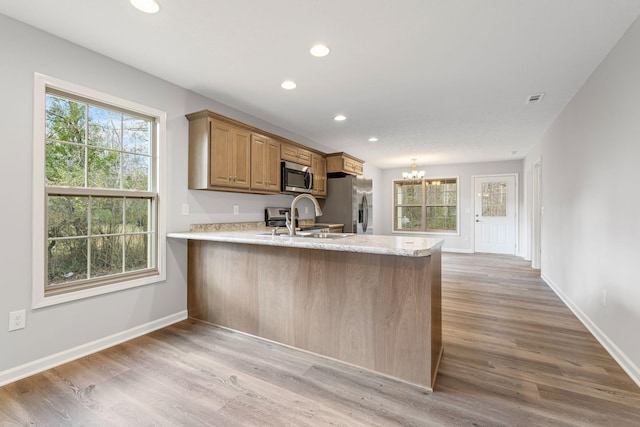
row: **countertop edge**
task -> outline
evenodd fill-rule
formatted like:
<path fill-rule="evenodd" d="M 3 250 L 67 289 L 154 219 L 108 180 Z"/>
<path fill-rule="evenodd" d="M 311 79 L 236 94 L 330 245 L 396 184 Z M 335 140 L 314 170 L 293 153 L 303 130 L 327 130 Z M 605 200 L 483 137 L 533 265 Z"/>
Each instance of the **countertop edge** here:
<path fill-rule="evenodd" d="M 427 257 L 431 255 L 433 249 L 441 248 L 444 241 L 440 239 L 405 236 L 363 235 L 359 234 L 343 238 L 326 240 L 282 237 L 278 236 L 257 236 L 256 231 L 246 232 L 219 232 L 172 232 L 167 234 L 168 238 L 191 240 L 210 241 L 284 247 L 292 247 L 310 249 L 373 254 L 412 257 Z M 417 248 L 407 248 L 406 245 L 411 245 L 418 240 L 422 245 Z"/>

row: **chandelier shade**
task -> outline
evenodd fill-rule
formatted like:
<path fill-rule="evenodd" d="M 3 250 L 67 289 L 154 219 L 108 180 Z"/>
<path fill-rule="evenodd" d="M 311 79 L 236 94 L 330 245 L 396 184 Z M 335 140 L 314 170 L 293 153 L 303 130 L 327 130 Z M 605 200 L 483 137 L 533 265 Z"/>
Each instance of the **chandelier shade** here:
<path fill-rule="evenodd" d="M 403 175 L 403 179 L 408 180 L 420 180 L 424 178 L 425 172 L 423 171 L 418 171 L 417 168 L 416 162 L 416 158 L 412 159 L 412 167 L 411 172 L 403 172 L 402 177 Z"/>

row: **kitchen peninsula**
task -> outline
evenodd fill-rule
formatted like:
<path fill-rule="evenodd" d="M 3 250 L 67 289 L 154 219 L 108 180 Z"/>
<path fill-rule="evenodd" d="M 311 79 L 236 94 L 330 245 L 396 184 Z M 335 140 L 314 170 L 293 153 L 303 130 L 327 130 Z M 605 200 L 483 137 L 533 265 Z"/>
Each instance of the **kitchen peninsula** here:
<path fill-rule="evenodd" d="M 432 391 L 442 351 L 441 324 L 441 240 L 421 237 L 369 235 L 341 235 L 347 237 L 327 238 L 279 235 L 271 236 L 268 229 L 255 230 L 170 233 L 169 238 L 188 239 L 188 309 L 190 317 L 325 356 L 431 389 Z"/>

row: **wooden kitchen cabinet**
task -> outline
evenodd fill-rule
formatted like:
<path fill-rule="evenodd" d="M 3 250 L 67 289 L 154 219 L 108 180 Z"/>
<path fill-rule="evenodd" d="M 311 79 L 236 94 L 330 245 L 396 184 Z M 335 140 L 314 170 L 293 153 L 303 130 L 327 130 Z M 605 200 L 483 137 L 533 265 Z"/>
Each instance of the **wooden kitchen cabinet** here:
<path fill-rule="evenodd" d="M 296 163 L 307 166 L 311 166 L 312 158 L 312 152 L 301 147 L 292 144 L 284 143 L 281 146 L 281 159 L 286 161 L 290 161 Z"/>
<path fill-rule="evenodd" d="M 327 161 L 325 157 L 317 154 L 312 154 L 311 159 L 311 165 L 313 170 L 314 178 L 313 188 L 312 195 L 319 197 L 327 197 Z"/>
<path fill-rule="evenodd" d="M 363 167 L 364 161 L 354 157 L 346 153 L 341 152 L 337 153 L 326 154 L 327 164 L 327 173 L 331 174 L 331 173 L 355 175 L 363 175 Z"/>
<path fill-rule="evenodd" d="M 204 189 L 230 191 L 234 189 L 243 190 L 250 190 L 250 142 L 251 132 L 244 128 L 201 112 L 188 115 L 189 122 L 189 189 Z"/>
<path fill-rule="evenodd" d="M 223 123 L 211 121 L 211 151 L 210 155 L 211 169 L 211 184 L 239 188 L 250 188 L 250 132 L 243 129 L 234 127 Z"/>
<path fill-rule="evenodd" d="M 312 155 L 318 157 L 315 161 L 319 174 L 316 191 L 319 197 L 326 197 L 326 164 L 324 160 L 324 153 L 303 146 L 295 142 L 217 113 L 207 110 L 203 110 L 185 115 L 189 122 L 189 152 L 188 183 L 189 189 L 235 192 L 258 194 L 279 194 L 281 190 L 281 159 L 287 160 L 308 166 L 312 166 Z"/>
<path fill-rule="evenodd" d="M 280 165 L 281 147 L 281 143 L 274 139 L 258 134 L 251 134 L 251 190 L 262 190 L 267 192 L 280 193 L 281 172 Z"/>

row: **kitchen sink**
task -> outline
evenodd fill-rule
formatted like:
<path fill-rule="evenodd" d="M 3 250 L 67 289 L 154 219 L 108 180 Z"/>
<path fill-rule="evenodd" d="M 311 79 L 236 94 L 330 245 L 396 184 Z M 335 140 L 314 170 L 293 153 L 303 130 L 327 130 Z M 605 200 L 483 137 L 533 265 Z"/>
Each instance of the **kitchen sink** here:
<path fill-rule="evenodd" d="M 297 237 L 306 238 L 327 239 L 331 239 L 342 238 L 350 236 L 352 234 L 344 233 L 314 233 L 306 234 L 302 233 L 304 234 L 297 234 L 292 236 L 286 235 L 286 236 L 295 238 Z"/>
<path fill-rule="evenodd" d="M 260 236 L 268 236 L 284 238 L 302 238 L 325 239 L 333 239 L 344 238 L 352 235 L 348 233 L 312 233 L 303 231 L 298 233 L 295 235 L 291 235 L 284 233 L 274 235 L 270 232 L 258 233 L 255 235 Z"/>
<path fill-rule="evenodd" d="M 326 226 L 319 225 L 315 225 L 313 226 L 303 226 L 300 228 L 302 231 L 319 230 L 325 229 L 329 229 L 329 227 L 325 225 Z"/>

